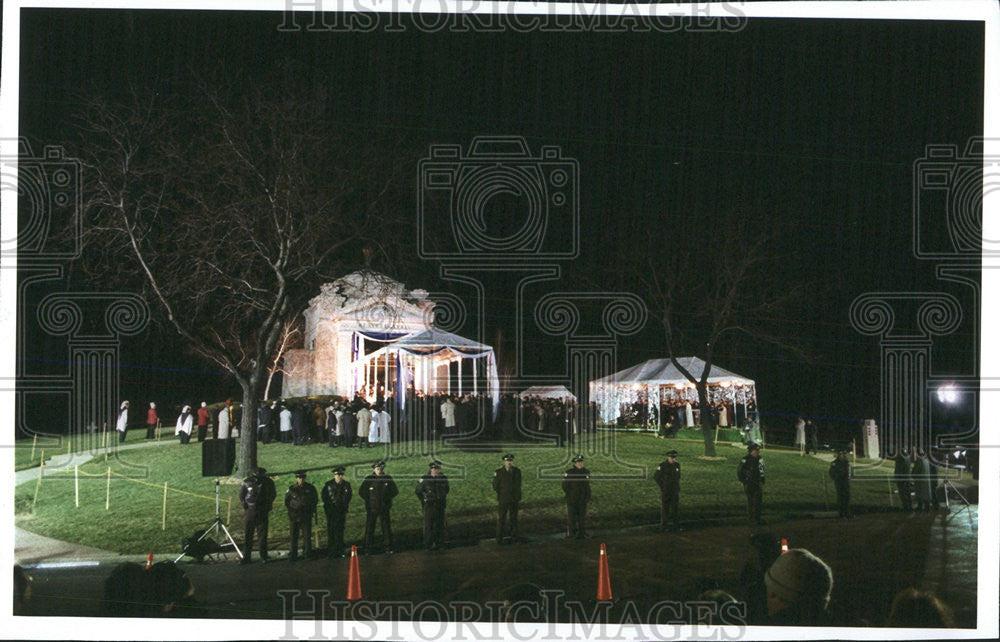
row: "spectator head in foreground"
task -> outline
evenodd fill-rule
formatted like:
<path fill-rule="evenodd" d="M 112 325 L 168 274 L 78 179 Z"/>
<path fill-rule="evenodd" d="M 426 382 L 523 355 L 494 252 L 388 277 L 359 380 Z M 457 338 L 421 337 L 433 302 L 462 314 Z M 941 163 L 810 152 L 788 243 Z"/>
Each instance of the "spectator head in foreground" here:
<path fill-rule="evenodd" d="M 765 574 L 765 580 L 768 617 L 778 620 L 805 623 L 813 622 L 826 612 L 830 597 L 833 581 L 832 571 L 828 565 L 806 549 L 791 549 L 785 554 L 779 556 Z"/>
<path fill-rule="evenodd" d="M 931 591 L 923 591 L 910 587 L 897 594 L 892 603 L 887 624 L 891 627 L 898 628 L 951 628 L 953 624 L 953 617 L 950 608 L 945 604 Z"/>

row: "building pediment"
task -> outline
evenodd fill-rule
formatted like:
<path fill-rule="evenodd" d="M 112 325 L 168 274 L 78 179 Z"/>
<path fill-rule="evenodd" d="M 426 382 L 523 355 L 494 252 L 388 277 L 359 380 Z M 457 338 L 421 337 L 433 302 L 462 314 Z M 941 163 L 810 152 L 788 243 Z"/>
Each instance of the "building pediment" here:
<path fill-rule="evenodd" d="M 351 273 L 333 282 L 321 285 L 320 294 L 310 300 L 309 306 L 305 312 L 307 345 L 313 345 L 313 341 L 324 342 L 317 339 L 320 327 L 336 326 L 343 330 L 356 330 L 377 332 L 416 331 L 429 327 L 433 321 L 433 302 L 427 298 L 427 292 L 423 290 L 407 290 L 403 284 L 385 275 L 368 270 Z"/>

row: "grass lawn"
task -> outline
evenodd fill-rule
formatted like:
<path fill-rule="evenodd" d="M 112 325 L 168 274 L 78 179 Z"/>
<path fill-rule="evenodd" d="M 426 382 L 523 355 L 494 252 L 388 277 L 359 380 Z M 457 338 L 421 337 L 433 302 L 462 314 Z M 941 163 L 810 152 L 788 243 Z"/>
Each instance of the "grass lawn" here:
<path fill-rule="evenodd" d="M 214 479 L 200 477 L 201 451 L 196 442 L 184 447 L 172 441 L 161 446 L 124 451 L 106 465 L 103 456 L 82 466 L 79 484 L 80 507 L 75 507 L 73 471 L 46 470 L 33 515 L 31 506 L 37 482 L 18 485 L 15 495 L 16 523 L 25 529 L 59 539 L 126 553 L 180 551 L 180 541 L 214 517 Z M 565 507 L 560 481 L 570 455 L 578 450 L 588 455 L 586 465 L 592 472 L 592 499 L 588 515 L 590 528 L 600 530 L 652 524 L 658 521 L 658 492 L 651 475 L 667 450 L 677 449 L 682 467 L 681 522 L 693 528 L 706 523 L 743 522 L 746 508 L 741 485 L 736 481 L 736 467 L 745 450 L 718 443 L 719 460 L 707 461 L 697 457 L 704 452 L 701 440 L 659 439 L 649 434 L 603 433 L 598 441 L 567 448 L 517 446 L 511 448 L 523 473 L 523 497 L 520 516 L 522 534 L 528 536 L 558 533 L 565 529 Z M 289 522 L 281 500 L 297 468 L 310 469 L 309 479 L 319 490 L 330 477 L 330 466 L 345 465 L 355 491 L 345 531 L 349 544 L 360 540 L 364 530 L 364 509 L 356 490 L 375 459 L 388 459 L 387 471 L 396 481 L 401 491 L 393 506 L 393 529 L 400 548 L 418 544 L 423 517 L 413 488 L 432 457 L 441 460 L 452 483 L 446 512 L 449 535 L 493 537 L 497 507 L 490 483 L 494 469 L 501 465 L 501 452 L 478 452 L 437 445 L 433 453 L 416 451 L 410 443 L 367 449 L 333 449 L 321 444 L 297 447 L 283 444 L 260 445 L 258 462 L 276 476 L 278 498 L 269 524 L 272 548 L 286 546 Z M 790 451 L 769 448 L 763 452 L 768 472 L 764 498 L 764 519 L 776 521 L 825 509 L 824 486 L 829 463 Z M 852 504 L 881 510 L 889 505 L 888 484 L 885 479 L 853 482 Z M 238 480 L 225 480 L 221 488 L 222 518 L 227 520 L 227 500 L 232 500 L 230 522 L 238 542 L 242 539 L 242 510 L 236 498 Z M 168 484 L 166 530 L 161 529 L 164 481 Z M 108 466 L 112 471 L 109 510 L 105 510 Z M 827 506 L 834 507 L 833 483 L 827 484 Z M 601 447 L 614 455 L 594 454 Z M 326 529 L 321 514 L 319 531 Z"/>

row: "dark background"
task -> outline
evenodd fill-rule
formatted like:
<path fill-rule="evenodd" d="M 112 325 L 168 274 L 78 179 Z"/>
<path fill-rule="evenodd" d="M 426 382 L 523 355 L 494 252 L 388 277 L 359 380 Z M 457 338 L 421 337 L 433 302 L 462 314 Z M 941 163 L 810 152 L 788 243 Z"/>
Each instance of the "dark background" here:
<path fill-rule="evenodd" d="M 810 283 L 809 293 L 781 321 L 782 333 L 802 344 L 813 358 L 809 364 L 781 349 L 745 341 L 718 347 L 715 362 L 722 367 L 755 379 L 765 427 L 788 434 L 797 414 L 808 414 L 828 425 L 830 438 L 848 435 L 864 417 L 879 417 L 880 354 L 877 339 L 859 334 L 849 325 L 848 308 L 857 295 L 877 291 L 947 292 L 957 297 L 968 315 L 978 308 L 978 291 L 934 278 L 935 261 L 918 260 L 913 253 L 913 167 L 928 144 L 964 144 L 982 132 L 983 27 L 973 22 L 754 19 L 738 32 L 556 33 L 428 33 L 409 28 L 401 32 L 279 32 L 282 15 L 276 13 L 23 10 L 21 23 L 20 132 L 36 148 L 73 139 L 72 117 L 82 93 L 123 97 L 129 84 L 152 90 L 171 87 L 167 80 L 222 67 L 248 83 L 286 60 L 313 81 L 326 117 L 369 132 L 374 142 L 405 140 L 414 179 L 412 198 L 400 200 L 399 208 L 414 209 L 417 163 L 433 143 L 467 144 L 477 134 L 523 135 L 535 153 L 541 145 L 556 145 L 580 163 L 581 253 L 576 260 L 562 261 L 562 279 L 530 287 L 526 309 L 548 291 L 588 290 L 580 276 L 616 266 L 601 248 L 633 239 L 637 251 L 670 251 L 671 239 L 645 236 L 640 220 L 649 215 L 667 217 L 678 226 L 711 226 L 719 212 L 735 211 L 752 220 L 778 220 L 787 233 L 774 251 L 787 258 L 784 269 L 768 276 L 782 283 Z M 189 355 L 172 331 L 153 324 L 147 332 L 122 342 L 121 393 L 140 409 L 152 399 L 171 416 L 181 404 L 237 396 L 238 388 L 223 372 Z M 49 291 L 92 288 L 70 278 L 29 286 L 18 317 L 27 341 L 18 356 L 29 375 L 66 373 L 66 341 L 43 334 L 35 322 L 36 304 Z M 933 342 L 932 374 L 956 377 L 977 377 L 978 317 Z M 562 374 L 565 350 L 562 338 L 545 335 L 529 322 L 523 339 L 526 375 Z M 497 277 L 487 284 L 486 342 L 501 328 L 510 346 L 513 329 L 512 286 Z M 652 321 L 645 331 L 620 340 L 618 368 L 665 355 L 661 329 Z M 412 288 L 456 292 L 474 309 L 472 288 L 438 278 L 438 263 L 429 260 L 406 274 L 391 274 Z M 57 404 L 37 398 L 23 407 L 20 425 L 48 432 L 65 423 Z M 969 394 L 946 416 L 935 406 L 934 424 L 972 426 L 976 401 Z M 941 209 L 917 219 L 940 231 Z M 476 318 L 463 331 L 474 335 Z"/>

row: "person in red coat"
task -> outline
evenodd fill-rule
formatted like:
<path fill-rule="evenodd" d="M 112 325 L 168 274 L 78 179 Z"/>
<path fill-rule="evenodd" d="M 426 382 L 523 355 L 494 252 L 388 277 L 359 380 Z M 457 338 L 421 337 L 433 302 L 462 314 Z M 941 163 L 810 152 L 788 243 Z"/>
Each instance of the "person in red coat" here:
<path fill-rule="evenodd" d="M 147 412 L 147 420 L 146 422 L 147 428 L 146 439 L 155 439 L 156 435 L 155 432 L 159 419 L 154 402 L 150 402 L 148 411 Z"/>
<path fill-rule="evenodd" d="M 202 443 L 205 439 L 210 418 L 210 414 L 207 408 L 207 404 L 203 401 L 197 412 L 198 441 Z"/>

